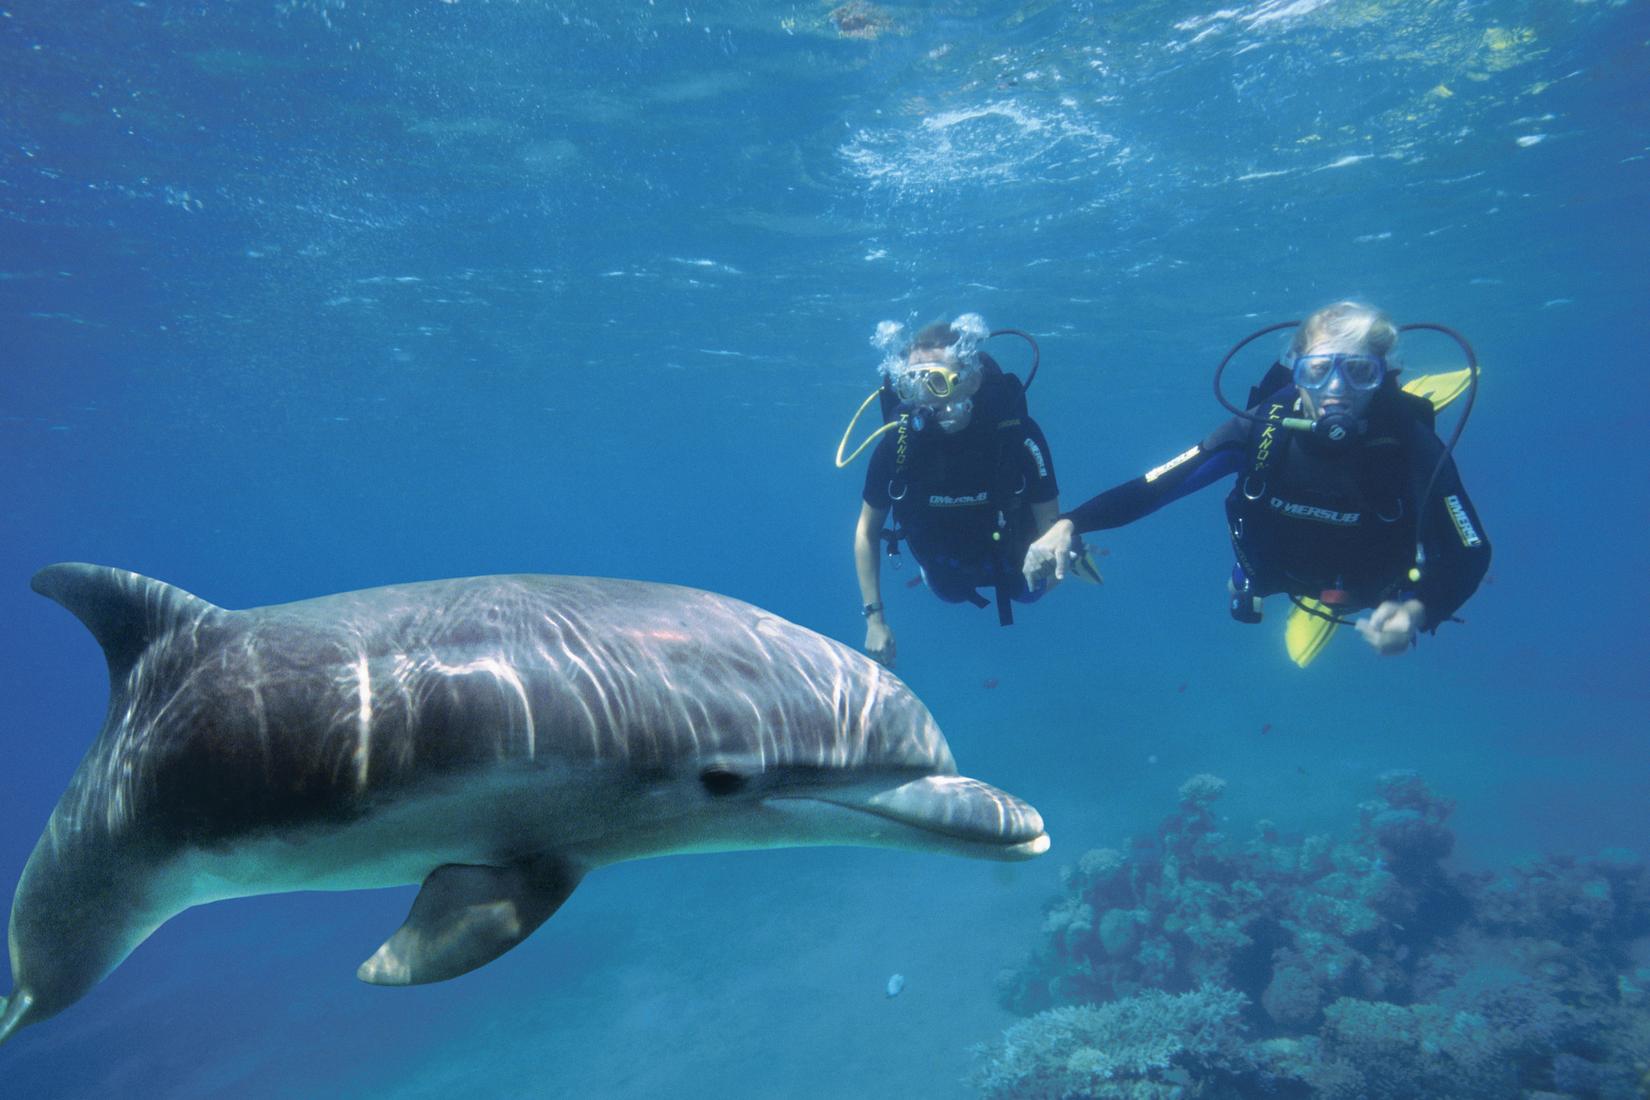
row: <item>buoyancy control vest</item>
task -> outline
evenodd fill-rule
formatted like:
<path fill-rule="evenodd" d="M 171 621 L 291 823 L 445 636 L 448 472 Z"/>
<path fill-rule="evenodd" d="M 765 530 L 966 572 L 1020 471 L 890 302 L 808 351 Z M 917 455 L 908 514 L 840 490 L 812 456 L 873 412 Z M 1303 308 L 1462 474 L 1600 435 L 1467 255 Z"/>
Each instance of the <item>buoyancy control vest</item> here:
<path fill-rule="evenodd" d="M 1258 596 L 1281 591 L 1340 605 L 1374 606 L 1401 586 L 1415 544 L 1417 500 L 1410 454 L 1411 442 L 1420 429 L 1430 433 L 1436 415 L 1430 401 L 1402 392 L 1390 378 L 1372 401 L 1365 432 L 1350 449 L 1336 449 L 1281 427 L 1283 417 L 1292 415 L 1297 396 L 1286 368 L 1276 364 L 1251 392 L 1249 406 L 1262 416 L 1251 425 L 1247 468 L 1225 501 L 1235 558 Z"/>
<path fill-rule="evenodd" d="M 983 380 L 973 399 L 972 423 L 963 432 L 989 432 L 983 444 L 989 448 L 988 477 L 984 500 L 970 500 L 961 506 L 983 510 L 990 522 L 980 524 L 976 544 L 951 547 L 952 554 L 962 560 L 993 562 L 999 620 L 1004 626 L 1013 623 L 1007 582 L 1013 578 L 1011 552 L 1021 551 L 1029 515 L 1025 495 L 1028 488 L 1018 446 L 1029 414 L 1024 386 L 1018 376 L 1003 370 L 989 354 L 979 352 Z M 943 486 L 943 430 L 928 409 L 899 400 L 887 383 L 880 394 L 885 423 L 893 423 L 893 466 L 888 489 L 894 523 L 881 533 L 890 556 L 898 555 L 901 540 L 921 550 L 924 534 L 933 521 L 933 501 L 941 497 L 956 506 L 956 497 L 938 492 Z M 968 600 L 983 608 L 991 603 L 975 591 Z"/>

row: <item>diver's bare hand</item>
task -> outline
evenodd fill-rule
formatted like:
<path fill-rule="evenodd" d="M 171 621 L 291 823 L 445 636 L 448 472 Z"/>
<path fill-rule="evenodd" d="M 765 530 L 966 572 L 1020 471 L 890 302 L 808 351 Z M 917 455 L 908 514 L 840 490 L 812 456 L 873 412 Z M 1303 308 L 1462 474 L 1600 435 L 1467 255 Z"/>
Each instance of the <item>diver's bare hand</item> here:
<path fill-rule="evenodd" d="M 1062 519 L 1057 521 L 1028 548 L 1023 562 L 1022 571 L 1029 588 L 1035 588 L 1039 582 L 1050 578 L 1049 587 L 1065 579 L 1071 562 L 1075 540 L 1074 526 L 1070 520 Z"/>
<path fill-rule="evenodd" d="M 1414 644 L 1417 632 L 1425 625 L 1425 608 L 1418 599 L 1400 601 L 1385 601 L 1373 610 L 1369 616 L 1356 622 L 1356 628 L 1362 637 L 1380 654 L 1389 656 L 1403 653 Z"/>
<path fill-rule="evenodd" d="M 891 670 L 895 666 L 896 648 L 893 633 L 878 613 L 867 621 L 867 631 L 864 649 L 870 657 Z"/>

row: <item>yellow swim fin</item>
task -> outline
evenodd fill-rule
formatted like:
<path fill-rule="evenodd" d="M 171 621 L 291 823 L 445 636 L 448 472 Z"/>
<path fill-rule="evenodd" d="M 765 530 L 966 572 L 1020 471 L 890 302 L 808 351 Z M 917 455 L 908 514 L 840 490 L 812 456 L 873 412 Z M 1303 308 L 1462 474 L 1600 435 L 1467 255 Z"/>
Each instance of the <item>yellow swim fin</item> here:
<path fill-rule="evenodd" d="M 1332 614 L 1331 610 L 1317 600 L 1302 599 L 1299 606 L 1293 608 L 1286 623 L 1285 634 L 1286 649 L 1291 660 L 1299 667 L 1305 668 L 1314 660 L 1333 636 L 1339 624 L 1331 618 L 1323 617 Z M 1321 611 L 1323 615 L 1313 614 L 1312 611 Z"/>
<path fill-rule="evenodd" d="M 1462 368 L 1454 371 L 1416 376 L 1404 382 L 1402 387 L 1405 392 L 1427 398 L 1436 410 L 1441 411 L 1470 388 L 1472 371 L 1468 368 Z"/>

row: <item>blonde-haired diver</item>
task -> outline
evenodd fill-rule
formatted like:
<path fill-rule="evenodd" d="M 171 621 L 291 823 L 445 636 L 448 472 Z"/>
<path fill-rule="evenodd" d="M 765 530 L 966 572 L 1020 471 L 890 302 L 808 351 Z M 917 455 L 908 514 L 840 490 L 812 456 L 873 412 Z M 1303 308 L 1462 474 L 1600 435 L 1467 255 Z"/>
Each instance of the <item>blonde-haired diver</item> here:
<path fill-rule="evenodd" d="M 1451 456 L 1466 413 L 1446 445 L 1434 431 L 1435 412 L 1464 392 L 1470 412 L 1478 368 L 1470 346 L 1451 329 L 1429 323 L 1396 326 L 1383 312 L 1367 304 L 1339 300 L 1301 321 L 1267 326 L 1232 347 L 1216 372 L 1216 394 L 1234 416 L 1205 439 L 1143 475 L 1104 492 L 1067 513 L 1028 549 L 1024 567 L 1027 583 L 1065 575 L 1076 534 L 1126 525 L 1232 474 L 1238 478 L 1225 503 L 1235 562 L 1229 587 L 1231 615 L 1240 622 L 1259 623 L 1263 597 L 1286 593 L 1296 605 L 1285 635 L 1290 655 L 1303 668 L 1315 657 L 1338 625 L 1350 622 L 1379 654 L 1404 653 L 1420 631 L 1434 632 L 1475 592 L 1490 563 L 1490 544 Z M 1291 344 L 1240 410 L 1220 395 L 1220 375 L 1237 351 L 1263 334 L 1294 327 Z M 1465 370 L 1416 378 L 1400 387 L 1395 354 L 1401 330 L 1439 331 L 1459 342 L 1469 362 Z"/>

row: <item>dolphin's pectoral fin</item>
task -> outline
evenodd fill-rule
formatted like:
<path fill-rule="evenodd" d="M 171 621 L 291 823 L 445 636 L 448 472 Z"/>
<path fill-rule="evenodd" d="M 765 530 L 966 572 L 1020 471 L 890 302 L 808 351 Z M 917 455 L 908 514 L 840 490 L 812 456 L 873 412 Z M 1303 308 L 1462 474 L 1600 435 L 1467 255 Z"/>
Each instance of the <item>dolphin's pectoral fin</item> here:
<path fill-rule="evenodd" d="M 0 1043 L 4 1043 L 16 1029 L 20 1026 L 33 1002 L 32 996 L 21 989 L 15 989 L 10 998 L 0 997 Z"/>
<path fill-rule="evenodd" d="M 414 985 L 451 979 L 486 964 L 523 941 L 564 903 L 580 881 L 581 873 L 558 862 L 535 862 L 508 866 L 442 865 L 427 876 L 404 924 L 357 970 L 360 980 L 379 985 Z"/>

